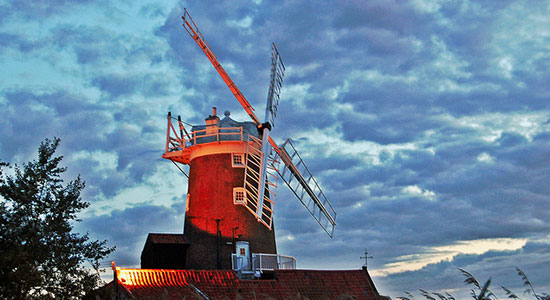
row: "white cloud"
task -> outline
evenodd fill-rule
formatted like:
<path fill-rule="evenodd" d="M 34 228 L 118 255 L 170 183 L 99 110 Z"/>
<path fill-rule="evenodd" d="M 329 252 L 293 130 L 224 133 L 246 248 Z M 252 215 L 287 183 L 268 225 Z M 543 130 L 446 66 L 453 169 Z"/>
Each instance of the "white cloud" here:
<path fill-rule="evenodd" d="M 492 163 L 494 160 L 494 158 L 492 156 L 485 152 L 483 152 L 477 156 L 477 160 L 480 162 Z"/>
<path fill-rule="evenodd" d="M 527 140 L 531 141 L 535 135 L 545 132 L 550 132 L 550 128 L 548 121 L 550 111 L 539 110 L 541 111 L 526 112 L 504 113 L 496 112 L 465 116 L 456 118 L 449 115 L 443 115 L 438 117 L 458 127 L 471 128 L 475 130 L 486 140 L 490 142 L 494 141 L 499 138 L 505 132 L 515 133 L 524 136 Z"/>
<path fill-rule="evenodd" d="M 419 10 L 419 11 L 432 14 L 436 12 L 440 9 L 442 1 L 424 0 L 413 0 L 412 3 L 415 9 Z"/>
<path fill-rule="evenodd" d="M 435 201 L 436 199 L 436 193 L 427 189 L 423 189 L 416 185 L 410 185 L 412 186 L 407 186 L 403 188 L 402 187 L 402 192 L 413 196 L 421 196 L 430 201 Z"/>
<path fill-rule="evenodd" d="M 383 145 L 373 142 L 364 140 L 350 141 L 344 138 L 339 126 L 336 125 L 329 128 L 325 128 L 322 130 L 316 128 L 308 131 L 304 131 L 296 132 L 292 138 L 297 144 L 305 142 L 304 146 L 300 146 L 300 156 L 306 158 L 315 151 L 315 147 L 307 146 L 312 145 L 320 146 L 328 150 L 328 154 L 343 155 L 359 155 L 367 164 L 380 165 L 381 163 L 379 156 L 381 152 L 385 152 L 392 156 L 396 153 L 403 150 L 415 150 L 418 146 L 414 143 L 389 144 Z M 347 106 L 341 106 L 345 108 Z"/>
<path fill-rule="evenodd" d="M 502 57 L 498 62 L 498 66 L 501 68 L 503 76 L 506 78 L 511 78 L 512 76 L 511 74 L 513 70 L 512 59 L 509 57 Z"/>
<path fill-rule="evenodd" d="M 320 71 L 319 68 L 323 66 L 318 62 L 313 62 L 308 64 L 302 65 L 292 65 L 286 66 L 285 73 L 286 81 L 290 78 L 307 76 Z"/>
<path fill-rule="evenodd" d="M 432 62 L 432 66 L 444 76 L 443 79 L 453 80 L 458 79 L 470 78 L 472 74 L 466 70 L 469 65 L 469 63 L 460 57 L 456 55 L 453 51 L 449 50 L 447 46 L 443 40 L 435 35 L 431 35 L 431 41 L 433 45 L 431 51 L 438 57 Z"/>
<path fill-rule="evenodd" d="M 142 183 L 123 188 L 119 188 L 117 192 L 113 197 L 107 198 L 102 197 L 100 200 L 93 203 L 90 210 L 83 213 L 104 214 L 108 214 L 115 210 L 122 210 L 126 208 L 145 203 L 151 203 L 155 205 L 163 205 L 169 208 L 173 203 L 173 199 L 184 199 L 187 189 L 187 181 L 177 168 L 168 161 L 163 161 L 157 165 L 155 169 L 149 176 L 145 177 Z M 102 174 L 104 178 L 108 178 L 109 174 L 115 173 L 115 171 L 106 169 Z M 182 206 L 184 200 L 177 200 L 182 202 Z M 112 166 L 116 166 L 115 162 Z M 130 177 L 130 174 L 125 175 Z"/>
<path fill-rule="evenodd" d="M 397 75 L 385 74 L 377 70 L 354 70 L 348 76 L 349 80 L 361 80 L 369 83 L 370 84 L 380 85 L 384 83 L 394 83 L 399 82 L 409 84 L 411 84 L 419 80 L 415 75 L 406 75 L 408 76 L 401 75 Z"/>
<path fill-rule="evenodd" d="M 228 19 L 227 24 L 232 27 L 238 27 L 236 28 L 246 29 L 250 28 L 251 25 L 253 20 L 251 16 L 247 16 L 239 20 L 233 20 L 235 19 L 229 20 Z"/>
<path fill-rule="evenodd" d="M 306 108 L 305 103 L 305 99 L 309 98 L 309 90 L 311 85 L 307 83 L 299 83 L 297 84 L 289 84 L 285 85 L 284 90 L 284 95 L 285 99 L 292 100 L 292 105 L 297 109 L 305 110 Z"/>
<path fill-rule="evenodd" d="M 371 271 L 371 275 L 376 276 L 386 276 L 390 274 L 419 270 L 428 265 L 445 261 L 449 261 L 458 255 L 462 254 L 479 255 L 492 251 L 512 251 L 520 249 L 527 243 L 528 239 L 514 238 L 497 238 L 493 239 L 484 239 L 465 241 L 459 241 L 452 244 L 441 246 L 437 246 L 425 248 L 423 252 L 397 257 L 395 262 L 386 264 L 380 268 Z"/>
<path fill-rule="evenodd" d="M 97 162 L 97 166 L 93 171 L 102 172 L 106 176 L 110 172 L 115 172 L 118 164 L 118 154 L 115 152 L 108 152 L 100 150 L 90 151 L 84 150 L 83 150 L 72 153 L 70 156 L 69 161 L 73 163 L 81 159 L 88 159 Z"/>

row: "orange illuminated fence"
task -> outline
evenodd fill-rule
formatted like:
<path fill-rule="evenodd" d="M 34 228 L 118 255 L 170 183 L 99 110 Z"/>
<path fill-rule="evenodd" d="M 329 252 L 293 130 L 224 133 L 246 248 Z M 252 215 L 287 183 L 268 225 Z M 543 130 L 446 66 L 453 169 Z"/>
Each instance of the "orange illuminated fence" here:
<path fill-rule="evenodd" d="M 211 125 L 204 127 L 206 129 L 194 130 L 190 133 L 187 132 L 180 118 L 178 118 L 178 126 L 177 130 L 172 122 L 172 118 L 169 112 L 168 116 L 167 137 L 165 150 L 166 154 L 172 152 L 185 150 L 185 148 L 195 145 L 223 141 L 243 141 L 244 137 L 243 127 L 219 127 L 216 125 Z"/>

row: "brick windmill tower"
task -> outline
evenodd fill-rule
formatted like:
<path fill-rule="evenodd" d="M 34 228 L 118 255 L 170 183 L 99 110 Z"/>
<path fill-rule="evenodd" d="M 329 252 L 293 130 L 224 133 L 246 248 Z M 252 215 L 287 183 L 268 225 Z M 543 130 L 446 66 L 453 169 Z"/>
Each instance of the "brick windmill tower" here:
<path fill-rule="evenodd" d="M 253 121 L 239 122 L 232 119 L 229 112 L 225 112 L 223 118 L 218 117 L 216 107 L 205 120 L 205 124 L 186 127 L 180 116 L 176 120 L 169 112 L 165 153 L 161 156 L 177 164 L 189 165 L 187 202 L 183 235 L 150 234 L 142 254 L 142 268 L 161 268 L 207 270 L 220 269 L 232 269 L 245 274 L 258 274 L 257 266 L 275 265 L 279 269 L 285 262 L 296 265 L 294 258 L 277 254 L 273 222 L 273 216 L 276 182 L 281 178 L 331 238 L 336 221 L 336 213 L 289 139 L 278 146 L 269 135 L 274 126 L 285 67 L 274 43 L 272 49 L 272 60 L 271 77 L 264 122 L 257 118 L 252 107 L 220 64 L 186 10 L 183 18 L 183 26 L 211 62 L 231 91 Z"/>

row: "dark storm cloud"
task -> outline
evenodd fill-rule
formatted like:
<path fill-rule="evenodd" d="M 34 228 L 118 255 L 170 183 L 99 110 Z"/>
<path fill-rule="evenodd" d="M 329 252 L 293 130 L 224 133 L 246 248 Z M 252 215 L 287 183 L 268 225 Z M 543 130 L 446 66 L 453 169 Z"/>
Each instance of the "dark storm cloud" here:
<path fill-rule="evenodd" d="M 122 189 L 136 184 L 153 171 L 155 165 L 138 158 L 158 159 L 159 151 L 151 154 L 151 150 L 160 148 L 151 144 L 163 142 L 150 137 L 162 135 L 151 130 L 152 123 L 148 121 L 148 110 L 117 106 L 113 99 L 139 94 L 149 97 L 167 96 L 169 85 L 164 74 L 156 72 L 142 72 L 138 75 L 107 72 L 109 66 L 122 63 L 128 66 L 144 62 L 152 65 L 157 64 L 162 53 L 154 45 L 156 41 L 145 38 L 132 39 L 128 35 L 119 33 L 99 24 L 92 22 L 85 26 L 61 21 L 49 27 L 44 25 L 45 35 L 31 46 L 41 47 L 42 51 L 33 53 L 33 57 L 46 57 L 53 68 L 61 68 L 65 74 L 70 63 L 58 60 L 65 54 L 68 58 L 75 57 L 75 67 L 71 71 L 73 76 L 91 83 L 104 93 L 100 104 L 82 94 L 82 90 L 76 89 L 69 91 L 63 79 L 57 81 L 66 86 L 47 88 L 36 87 L 4 89 L 4 95 L 6 102 L 1 102 L 9 113 L 4 120 L 2 150 L 3 158 L 8 160 L 16 154 L 25 151 L 30 154 L 35 146 L 23 143 L 29 149 L 22 149 L 21 142 L 25 140 L 41 140 L 47 137 L 56 136 L 62 138 L 62 149 L 68 154 L 78 151 L 109 153 L 117 157 L 116 173 L 109 176 L 109 180 L 105 179 L 104 170 L 97 169 L 99 158 L 93 159 L 81 157 L 73 162 L 70 172 L 74 174 L 87 174 L 88 190 L 84 192 L 95 199 L 101 195 L 114 196 Z M 15 42 L 9 46 L 26 55 L 31 41 L 26 36 L 9 34 L 9 38 Z M 57 53 L 50 53 L 53 48 Z"/>
<path fill-rule="evenodd" d="M 207 11 L 202 11 L 200 7 L 193 9 L 193 16 L 208 43 L 229 74 L 245 96 L 256 108 L 257 114 L 261 115 L 265 102 L 269 82 L 270 62 L 270 47 L 271 41 L 267 40 L 262 43 L 258 41 L 258 37 L 251 39 L 251 35 L 242 34 L 238 29 L 226 26 L 229 17 L 220 17 L 224 12 L 220 5 L 214 5 Z M 156 31 L 157 35 L 167 39 L 171 47 L 171 51 L 165 55 L 172 62 L 182 68 L 183 72 L 182 82 L 184 86 L 193 90 L 196 94 L 191 98 L 186 98 L 201 115 L 209 115 L 212 106 L 217 106 L 219 111 L 228 110 L 232 112 L 232 117 L 243 110 L 230 91 L 204 55 L 182 27 L 181 15 L 183 14 L 183 6 L 177 6 L 171 12 L 164 25 Z M 188 122 L 203 123 L 202 116 L 190 120 L 185 114 L 181 116 Z M 236 10 L 237 4 L 226 8 L 231 11 Z M 237 66 L 236 72 L 231 69 L 228 64 L 233 64 Z M 249 47 L 255 48 L 259 51 L 248 51 Z M 219 38 L 232 36 L 232 39 Z M 195 75 L 202 74 L 200 78 Z M 241 46 L 247 48 L 242 50 Z"/>
<path fill-rule="evenodd" d="M 333 172 L 326 175 L 330 177 L 330 188 L 337 190 L 352 188 L 358 186 L 376 183 L 384 183 L 388 187 L 393 186 L 400 188 L 405 186 L 418 184 L 432 177 L 437 170 L 443 168 L 443 161 L 439 160 L 435 155 L 423 150 L 403 150 L 395 153 L 394 157 L 383 157 L 390 155 L 385 152 L 381 153 L 381 160 L 384 164 L 374 165 L 361 161 L 354 165 L 347 165 L 347 167 L 336 173 Z M 377 191 L 375 186 L 371 193 L 382 195 L 392 194 L 390 190 L 385 191 L 383 190 Z"/>
<path fill-rule="evenodd" d="M 114 196 L 121 189 L 142 181 L 145 176 L 153 171 L 156 165 L 149 162 L 159 160 L 158 155 L 159 151 L 152 141 L 141 138 L 149 134 L 124 128 L 123 124 L 133 124 L 140 121 L 136 116 L 143 118 L 148 113 L 138 110 L 133 118 L 121 122 L 121 126 L 109 132 L 105 129 L 105 125 L 113 121 L 113 116 L 106 105 L 93 104 L 78 96 L 64 91 L 59 91 L 48 93 L 36 93 L 20 90 L 9 90 L 4 92 L 6 103 L 0 104 L 6 113 L 0 122 L 1 126 L 3 160 L 10 161 L 17 154 L 23 153 L 32 154 L 41 140 L 55 136 L 61 138 L 61 153 L 68 157 L 72 153 L 83 150 L 92 152 L 100 150 L 106 152 L 117 153 L 117 163 L 116 170 L 121 173 L 111 174 L 107 179 L 100 169 L 96 171 L 97 161 L 91 159 L 81 158 L 71 164 L 70 172 L 74 175 L 79 174 L 86 174 L 86 180 L 90 189 L 90 195 L 96 195 L 100 193 L 107 196 Z M 36 145 L 22 142 L 26 140 L 38 141 Z M 131 113 L 132 109 L 119 112 L 124 115 Z M 150 152 L 151 148 L 157 151 Z M 65 129 L 71 128 L 72 132 Z"/>
<path fill-rule="evenodd" d="M 111 96 L 116 97 L 123 95 L 133 94 L 138 86 L 139 84 L 138 80 L 134 78 L 129 75 L 124 76 L 118 75 L 112 75 L 108 76 L 104 76 L 93 79 L 92 84 L 96 86 L 103 91 L 108 92 Z"/>
<path fill-rule="evenodd" d="M 421 25 L 427 21 L 423 20 L 428 17 L 418 13 L 412 9 L 410 3 L 394 1 L 371 1 L 367 2 L 357 1 L 348 1 L 343 5 L 338 7 L 333 23 L 335 27 L 352 28 L 362 27 L 379 28 L 383 28 L 399 34 L 405 34 L 418 29 Z"/>
<path fill-rule="evenodd" d="M 78 96 L 64 91 L 59 91 L 40 93 L 35 93 L 24 90 L 3 90 L 3 97 L 7 100 L 1 104 L 5 113 L 1 121 L 4 125 L 2 129 L 3 143 L 2 151 L 6 159 L 10 159 L 18 152 L 27 152 L 36 146 L 22 141 L 40 140 L 55 135 L 62 138 L 66 144 L 71 144 L 74 150 L 79 150 L 98 141 L 97 135 L 101 130 L 101 125 L 108 117 L 99 106 L 90 104 Z M 86 136 L 87 138 L 83 140 L 66 132 L 65 128 L 72 128 L 78 131 L 78 137 Z"/>
<path fill-rule="evenodd" d="M 498 157 L 511 163 L 534 171 L 543 168 L 547 167 L 543 164 L 538 163 L 550 159 L 550 151 L 547 147 L 550 143 L 546 134 L 537 135 L 531 143 L 527 142 L 524 137 L 511 133 L 504 133 L 498 141 L 501 147 L 500 151 L 498 153 Z"/>
<path fill-rule="evenodd" d="M 391 31 L 383 29 L 378 29 L 366 28 L 366 29 L 350 31 L 350 32 L 342 34 L 338 41 L 338 44 L 356 46 L 353 48 L 357 48 L 367 46 L 366 50 L 367 50 L 369 54 L 376 56 L 398 56 L 406 54 L 414 55 L 414 51 L 412 47 L 412 41 L 406 38 L 402 37 Z M 370 41 L 369 45 L 362 45 L 363 40 L 357 37 L 361 37 Z"/>
<path fill-rule="evenodd" d="M 329 193 L 340 214 L 339 235 L 344 240 L 351 238 L 345 229 L 358 228 L 373 228 L 374 232 L 368 235 L 373 243 L 378 239 L 386 239 L 400 245 L 427 245 L 463 240 L 512 236 L 521 236 L 526 232 L 536 233 L 548 230 L 547 226 L 520 224 L 516 222 L 505 223 L 502 215 L 514 215 L 525 218 L 531 214 L 525 205 L 524 195 L 533 196 L 522 192 L 520 187 L 533 178 L 521 173 L 514 174 L 510 167 L 498 165 L 480 165 L 474 168 L 476 156 L 483 152 L 488 152 L 495 155 L 497 142 L 493 145 L 459 138 L 460 148 L 448 146 L 450 151 L 435 155 L 426 151 L 418 151 L 404 150 L 396 152 L 394 156 L 381 159 L 382 165 L 375 167 L 362 164 L 356 169 L 350 167 L 339 173 L 331 173 L 327 179 L 333 192 Z M 417 185 L 434 191 L 438 198 L 436 202 L 426 201 L 422 195 L 404 195 L 402 188 L 407 185 Z M 369 195 L 361 194 L 354 186 L 371 183 L 382 182 L 381 188 L 374 188 Z M 344 209 L 348 205 L 365 199 L 369 203 L 365 209 Z M 452 165 L 464 165 L 465 170 L 455 169 L 453 173 L 444 171 Z M 516 139 L 515 145 L 523 142 L 526 148 L 534 147 L 524 139 Z M 340 184 L 338 182 L 347 178 L 348 182 Z M 514 193 L 510 193 L 516 184 L 518 187 Z M 507 188 L 510 192 L 501 191 L 503 187 Z M 377 200 L 388 198 L 392 200 Z M 500 199 L 495 204 L 494 199 Z"/>
<path fill-rule="evenodd" d="M 308 167 L 311 172 L 317 174 L 322 172 L 320 171 L 337 170 L 347 170 L 351 167 L 356 166 L 361 164 L 363 162 L 359 158 L 347 156 L 348 157 L 342 157 L 341 155 L 333 154 L 329 155 L 325 155 L 318 157 L 309 164 L 308 163 Z"/>
<path fill-rule="evenodd" d="M 127 36 L 121 35 L 114 36 L 113 33 L 101 26 L 88 26 L 80 25 L 76 26 L 71 24 L 60 23 L 51 29 L 51 34 L 50 38 L 53 45 L 63 50 L 71 50 L 75 52 L 78 64 L 94 64 L 105 65 L 114 59 L 119 59 L 128 55 L 128 50 L 125 43 L 128 42 Z"/>
<path fill-rule="evenodd" d="M 85 180 L 87 185 L 83 192 L 83 199 L 90 201 L 97 199 L 102 196 L 108 197 L 112 197 L 116 195 L 120 189 L 126 187 L 132 183 L 126 179 L 125 175 L 121 173 L 113 173 L 108 177 L 106 179 L 103 173 L 96 170 L 100 167 L 100 163 L 96 160 L 89 158 L 79 158 L 79 159 L 71 163 L 68 171 L 72 173 L 80 173 Z"/>
<path fill-rule="evenodd" d="M 341 117 L 343 130 L 345 139 L 350 141 L 367 140 L 385 145 L 387 144 L 409 142 L 417 140 L 424 135 L 425 131 L 436 128 L 436 122 L 429 119 L 429 116 L 418 111 L 411 104 L 381 115 L 378 115 L 374 118 L 357 113 L 351 114 L 344 113 Z"/>
<path fill-rule="evenodd" d="M 7 33 L 0 33 L 0 49 L 13 48 L 17 49 L 17 50 L 25 53 L 30 51 L 38 47 L 39 47 L 39 43 L 23 38 L 18 35 Z"/>
<path fill-rule="evenodd" d="M 479 224 L 481 228 L 485 227 L 482 222 L 492 219 L 499 222 L 500 229 L 491 230 L 486 233 L 490 236 L 504 236 L 508 233 L 521 232 L 527 228 L 518 229 L 516 224 L 506 224 L 501 214 L 515 214 L 519 217 L 528 212 L 525 202 L 525 198 L 531 198 L 535 195 L 525 187 L 538 177 L 531 175 L 527 169 L 523 170 L 506 163 L 492 164 L 476 164 L 475 157 L 486 149 L 495 156 L 497 151 L 486 144 L 480 148 L 474 142 L 473 153 L 465 156 L 461 159 L 456 157 L 462 151 L 455 151 L 439 156 L 421 152 L 417 153 L 406 150 L 399 152 L 391 159 L 387 159 L 383 165 L 376 168 L 388 171 L 373 177 L 384 183 L 387 189 L 371 196 L 388 196 L 392 194 L 392 190 L 387 188 L 393 185 L 397 187 L 416 184 L 433 191 L 438 196 L 438 201 L 425 208 L 418 206 L 419 210 L 413 207 L 402 206 L 407 202 L 398 201 L 401 210 L 412 211 L 414 215 L 421 215 L 425 217 L 424 211 L 435 211 L 443 213 L 440 218 L 436 215 L 430 216 L 429 220 L 441 222 L 446 218 L 453 223 L 460 224 Z M 465 208 L 455 207 L 449 210 L 447 206 L 456 201 L 470 203 Z M 409 172 L 415 173 L 416 180 L 402 184 L 402 178 L 406 178 Z M 460 149 L 467 152 L 470 145 L 463 142 Z M 385 211 L 392 208 L 391 204 L 388 208 L 378 207 L 372 211 Z M 539 146 L 525 143 L 524 148 L 531 149 Z M 484 215 L 489 219 L 483 220 L 478 220 L 476 215 Z M 366 178 L 367 183 L 370 177 L 364 175 L 360 178 Z M 534 232 L 544 229 L 531 228 Z M 458 218 L 458 222 L 452 222 L 453 218 Z M 401 180 L 392 180 L 392 178 L 401 178 Z M 395 192 L 399 197 L 399 188 Z M 422 204 L 413 201 L 414 205 Z M 354 176 L 348 176 L 352 181 Z M 367 171 L 373 167 L 366 167 Z M 348 186 L 354 183 L 341 185 Z M 441 150 L 436 148 L 436 153 Z M 427 172 L 422 169 L 427 168 Z"/>
<path fill-rule="evenodd" d="M 505 221 L 511 216 L 518 219 L 529 219 L 532 213 L 524 197 L 533 197 L 530 191 L 522 191 L 524 185 L 534 178 L 505 164 L 487 165 L 481 164 L 476 166 L 476 156 L 486 151 L 495 156 L 500 151 L 519 146 L 523 150 L 539 147 L 524 139 L 505 134 L 493 144 L 474 140 L 458 139 L 453 143 L 459 143 L 460 147 L 449 145 L 446 152 L 436 147 L 435 155 L 429 152 L 405 150 L 399 151 L 392 157 L 387 155 L 381 160 L 384 164 L 375 167 L 362 164 L 355 170 L 351 167 L 339 173 L 329 175 L 330 188 L 338 191 L 329 194 L 339 209 L 340 217 L 339 228 L 372 228 L 373 232 L 368 235 L 372 244 L 378 239 L 390 240 L 410 251 L 405 245 L 432 245 L 461 240 L 466 240 L 512 236 L 519 237 L 528 232 L 534 233 L 547 231 L 549 226 Z M 402 187 L 417 184 L 424 188 L 428 188 L 436 193 L 437 201 L 433 202 L 423 199 L 422 195 L 404 195 Z M 370 195 L 362 194 L 354 186 L 374 182 L 383 182 L 379 189 L 371 189 Z M 369 203 L 365 209 L 345 209 L 345 202 L 349 205 L 365 199 Z M 464 170 L 456 169 L 451 173 L 444 171 L 452 165 L 463 166 Z M 344 229 L 338 232 L 344 240 L 352 238 Z M 533 205 L 540 208 L 542 204 L 535 199 Z M 337 182 L 347 177 L 348 182 L 341 184 Z M 412 173 L 410 182 L 402 181 Z M 365 176 L 375 170 L 379 170 L 371 176 Z M 392 200 L 377 200 L 389 197 Z M 346 193 L 345 189 L 350 189 L 351 193 Z M 502 144 L 509 146 L 502 149 Z M 540 215 L 536 218 L 546 218 Z"/>
<path fill-rule="evenodd" d="M 144 36 L 140 36 L 134 37 L 126 33 L 118 32 L 104 26 L 93 23 L 89 25 L 77 25 L 59 22 L 51 29 L 47 41 L 62 51 L 66 51 L 74 53 L 78 65 L 88 67 L 91 71 L 95 67 L 106 68 L 114 64 L 124 63 L 130 66 L 139 63 L 145 62 L 152 66 L 156 65 L 163 60 L 163 52 L 158 46 L 158 42 L 154 37 Z M 149 75 L 147 71 L 139 75 L 144 77 Z M 96 72 L 93 77 L 97 77 L 97 73 L 103 72 Z M 100 82 L 101 77 L 95 79 Z M 122 82 L 123 86 L 129 84 Z"/>
<path fill-rule="evenodd" d="M 149 146 L 149 149 L 157 149 L 151 141 L 143 144 L 137 144 L 133 142 L 142 136 L 141 132 L 126 130 L 123 128 L 118 128 L 106 135 L 105 147 L 116 150 L 119 156 L 118 159 L 117 169 L 120 171 L 129 168 L 131 177 L 139 182 L 147 171 L 152 171 L 155 165 L 150 163 L 150 160 L 159 153 L 145 153 L 148 155 L 143 155 L 144 150 Z"/>

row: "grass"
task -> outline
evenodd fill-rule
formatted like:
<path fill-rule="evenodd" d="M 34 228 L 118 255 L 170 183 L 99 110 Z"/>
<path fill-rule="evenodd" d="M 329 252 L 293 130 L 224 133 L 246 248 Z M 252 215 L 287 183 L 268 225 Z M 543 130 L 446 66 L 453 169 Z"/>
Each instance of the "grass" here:
<path fill-rule="evenodd" d="M 467 285 L 471 285 L 471 295 L 474 300 L 482 300 L 503 299 L 498 297 L 490 290 L 491 278 L 489 278 L 482 286 L 479 282 L 473 275 L 464 269 L 458 268 L 459 270 L 465 278 L 464 283 Z M 524 294 L 529 295 L 536 300 L 550 300 L 550 294 L 546 293 L 542 293 L 540 294 L 536 293 L 534 288 L 527 276 L 521 269 L 516 267 L 517 274 L 521 277 L 524 287 L 525 287 Z M 447 293 L 444 294 L 436 292 L 430 292 L 423 289 L 419 289 L 420 295 L 429 300 L 456 300 L 451 294 Z M 507 298 L 512 299 L 522 299 L 511 290 L 503 286 L 501 286 L 505 293 Z M 406 300 L 416 300 L 412 293 L 405 291 L 405 297 L 397 297 L 397 299 Z"/>

